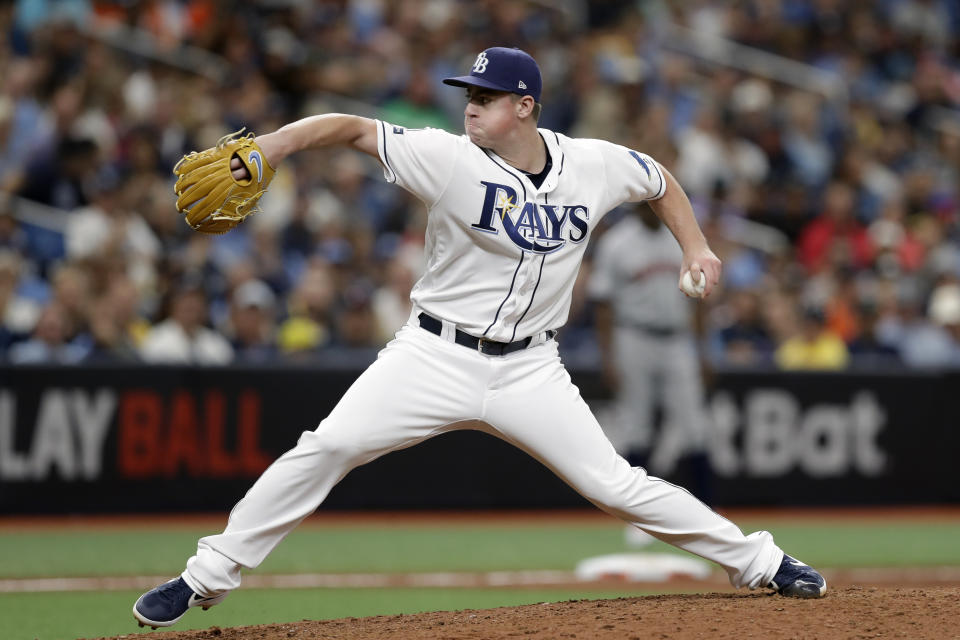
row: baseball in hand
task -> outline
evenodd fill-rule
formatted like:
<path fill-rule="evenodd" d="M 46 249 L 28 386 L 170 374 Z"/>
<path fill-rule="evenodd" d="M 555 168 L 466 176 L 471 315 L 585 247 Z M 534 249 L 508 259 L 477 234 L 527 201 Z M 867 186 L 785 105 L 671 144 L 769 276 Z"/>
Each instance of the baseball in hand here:
<path fill-rule="evenodd" d="M 695 283 L 692 276 L 691 271 L 687 270 L 683 275 L 681 281 L 681 289 L 687 296 L 695 298 L 702 298 L 704 294 L 706 286 L 706 277 L 703 271 L 699 271 L 699 280 Z"/>

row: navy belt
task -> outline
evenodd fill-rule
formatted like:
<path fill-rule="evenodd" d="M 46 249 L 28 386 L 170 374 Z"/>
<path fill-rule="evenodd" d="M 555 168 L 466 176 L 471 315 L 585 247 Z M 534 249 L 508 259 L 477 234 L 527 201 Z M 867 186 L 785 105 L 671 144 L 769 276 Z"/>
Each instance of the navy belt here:
<path fill-rule="evenodd" d="M 625 326 L 639 331 L 653 337 L 668 338 L 685 333 L 685 329 L 673 327 L 665 327 L 641 324 L 626 324 Z"/>
<path fill-rule="evenodd" d="M 493 341 L 475 337 L 458 329 L 455 332 L 455 342 L 459 344 L 484 354 L 502 356 L 517 351 L 525 349 L 530 345 L 533 338 L 529 337 L 508 343 Z M 418 315 L 420 327 L 440 337 L 442 329 L 442 321 L 424 313 Z M 547 339 L 552 339 L 556 334 L 556 330 L 547 330 Z"/>

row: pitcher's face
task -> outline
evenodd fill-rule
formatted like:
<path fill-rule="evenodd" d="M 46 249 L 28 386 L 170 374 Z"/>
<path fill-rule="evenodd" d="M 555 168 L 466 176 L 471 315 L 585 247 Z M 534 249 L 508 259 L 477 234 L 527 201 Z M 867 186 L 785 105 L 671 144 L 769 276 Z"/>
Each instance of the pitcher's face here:
<path fill-rule="evenodd" d="M 483 148 L 491 148 L 496 146 L 497 142 L 505 138 L 519 123 L 517 112 L 518 102 L 512 99 L 511 93 L 471 86 L 467 88 L 467 102 L 464 112 L 464 125 L 466 133 L 473 143 Z"/>

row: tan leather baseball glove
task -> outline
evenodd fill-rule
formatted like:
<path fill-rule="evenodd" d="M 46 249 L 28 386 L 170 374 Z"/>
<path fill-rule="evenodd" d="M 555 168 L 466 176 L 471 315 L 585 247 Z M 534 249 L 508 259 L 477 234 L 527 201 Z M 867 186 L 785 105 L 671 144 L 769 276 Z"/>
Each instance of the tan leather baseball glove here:
<path fill-rule="evenodd" d="M 268 164 L 252 132 L 245 135 L 242 130 L 222 137 L 214 148 L 185 155 L 172 170 L 177 177 L 174 189 L 177 198 L 176 209 L 184 214 L 186 222 L 196 231 L 211 234 L 222 234 L 234 228 L 248 216 L 257 211 L 257 202 L 266 191 L 276 171 Z M 230 166 L 232 157 L 237 157 L 247 170 L 249 177 L 238 181 L 233 175 Z"/>

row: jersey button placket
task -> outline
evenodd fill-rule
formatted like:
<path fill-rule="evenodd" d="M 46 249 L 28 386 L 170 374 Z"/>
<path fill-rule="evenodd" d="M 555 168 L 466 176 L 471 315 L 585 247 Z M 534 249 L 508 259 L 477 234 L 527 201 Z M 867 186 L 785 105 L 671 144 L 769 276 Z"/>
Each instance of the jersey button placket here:
<path fill-rule="evenodd" d="M 513 306 L 509 314 L 509 321 L 508 326 L 513 325 L 519 318 L 526 306 L 528 301 L 528 295 L 533 286 L 531 279 L 531 271 L 525 267 L 518 276 L 520 283 L 516 291 L 516 295 L 513 301 Z"/>

